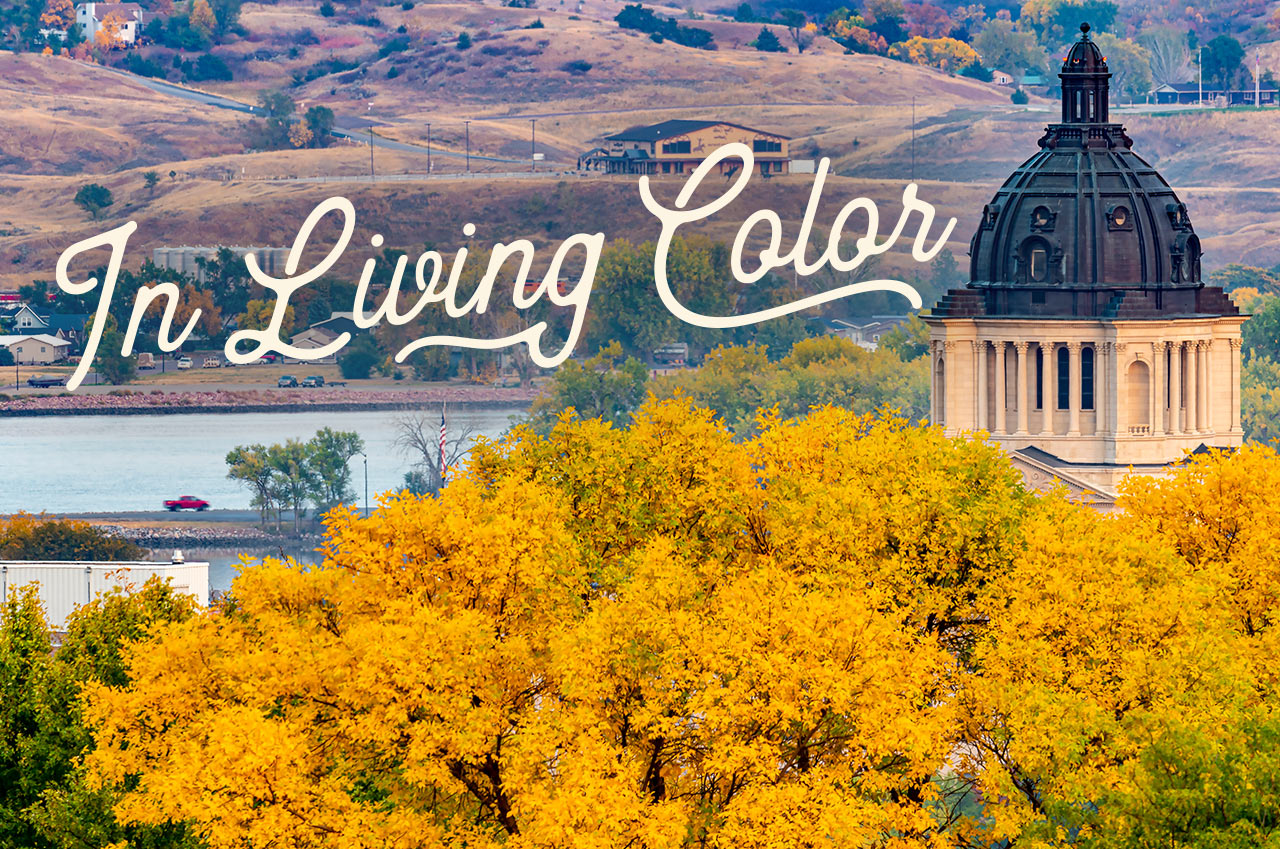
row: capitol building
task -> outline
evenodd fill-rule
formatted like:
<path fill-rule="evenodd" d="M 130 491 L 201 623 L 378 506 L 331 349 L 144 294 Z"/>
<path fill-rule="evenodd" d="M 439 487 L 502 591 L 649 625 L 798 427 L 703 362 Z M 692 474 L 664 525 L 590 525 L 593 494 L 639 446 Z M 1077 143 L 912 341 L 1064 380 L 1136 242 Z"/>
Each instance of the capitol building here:
<path fill-rule="evenodd" d="M 1242 315 L 1221 288 L 1203 285 L 1200 245 L 1185 206 L 1162 176 L 1136 153 L 1122 125 L 1108 121 L 1110 71 L 1086 24 L 1062 66 L 1062 121 L 1048 126 L 1036 152 L 1008 178 L 985 209 L 970 248 L 970 283 L 947 293 L 925 319 L 930 329 L 932 420 L 951 434 L 983 429 L 1005 448 L 1033 487 L 1060 480 L 1076 494 L 1110 502 L 1119 481 L 1129 473 L 1160 474 L 1190 451 L 1241 445 L 1240 355 Z"/>

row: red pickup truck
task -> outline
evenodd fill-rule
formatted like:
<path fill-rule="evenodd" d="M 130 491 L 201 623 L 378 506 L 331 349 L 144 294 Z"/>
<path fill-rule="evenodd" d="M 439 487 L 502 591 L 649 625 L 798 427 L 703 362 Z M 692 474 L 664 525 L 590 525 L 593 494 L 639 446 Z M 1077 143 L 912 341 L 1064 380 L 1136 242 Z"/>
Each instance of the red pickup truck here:
<path fill-rule="evenodd" d="M 177 499 L 163 501 L 165 508 L 170 511 L 175 511 L 183 509 L 190 509 L 198 511 L 203 511 L 209 508 L 209 503 L 202 499 L 189 495 L 184 495 Z"/>

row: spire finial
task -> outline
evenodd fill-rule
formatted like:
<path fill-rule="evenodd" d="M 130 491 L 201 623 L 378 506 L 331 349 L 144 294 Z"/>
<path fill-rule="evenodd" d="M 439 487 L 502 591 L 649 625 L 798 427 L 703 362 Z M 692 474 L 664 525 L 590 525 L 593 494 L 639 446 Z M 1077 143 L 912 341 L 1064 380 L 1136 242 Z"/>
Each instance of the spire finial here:
<path fill-rule="evenodd" d="M 1089 38 L 1088 34 L 1091 28 L 1087 22 L 1083 22 L 1080 26 L 1080 30 L 1082 34 L 1082 38 L 1086 40 Z"/>

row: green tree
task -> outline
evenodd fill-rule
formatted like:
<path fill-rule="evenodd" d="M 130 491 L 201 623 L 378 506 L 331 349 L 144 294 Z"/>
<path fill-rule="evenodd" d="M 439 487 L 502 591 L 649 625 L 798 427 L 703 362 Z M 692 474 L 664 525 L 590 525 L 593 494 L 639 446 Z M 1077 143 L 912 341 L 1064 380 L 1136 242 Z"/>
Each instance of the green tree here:
<path fill-rule="evenodd" d="M 326 427 L 317 432 L 315 437 L 307 444 L 314 481 L 313 503 L 318 514 L 344 503 L 353 502 L 356 497 L 351 485 L 350 459 L 365 452 L 365 444 L 356 432 L 337 431 Z"/>
<path fill-rule="evenodd" d="M 906 322 L 881 335 L 879 346 L 896 353 L 905 363 L 923 356 L 928 352 L 929 336 L 929 329 L 918 313 L 913 313 Z"/>
<path fill-rule="evenodd" d="M 99 528 L 84 522 L 72 520 L 53 520 L 27 514 L 18 514 L 0 522 L 0 560 L 110 561 L 115 560 L 140 560 L 147 554 L 144 549 L 125 539 L 111 535 Z"/>
<path fill-rule="evenodd" d="M 175 593 L 169 585 L 154 578 L 131 593 L 113 590 L 77 609 L 68 620 L 67 631 L 56 654 L 51 651 L 50 632 L 33 583 L 13 591 L 0 608 L 0 845 L 36 849 L 78 849 L 124 845 L 148 849 L 197 849 L 201 842 L 182 823 L 155 826 L 119 824 L 112 810 L 119 790 L 111 786 L 90 786 L 78 762 L 93 746 L 93 738 L 84 721 L 82 695 L 87 688 L 128 686 L 130 679 L 123 657 L 125 647 L 161 623 L 185 621 L 196 610 L 193 598 Z"/>
<path fill-rule="evenodd" d="M 1280 362 L 1280 296 L 1265 296 L 1254 302 L 1252 316 L 1242 325 L 1242 349 L 1246 358 L 1265 357 Z"/>
<path fill-rule="evenodd" d="M 1038 43 L 1034 34 L 1016 29 L 1012 21 L 997 18 L 986 22 L 972 44 L 986 67 L 1004 71 L 1015 76 L 1027 71 L 1044 71 L 1048 61 L 1046 52 Z"/>
<path fill-rule="evenodd" d="M 757 51 L 766 52 L 784 53 L 788 51 L 781 43 L 775 34 L 767 27 L 762 27 L 760 32 L 755 40 L 751 43 Z"/>
<path fill-rule="evenodd" d="M 635 357 L 624 357 L 622 346 L 615 341 L 600 349 L 596 355 L 581 363 L 570 359 L 556 371 L 544 392 L 530 408 L 529 421 L 537 432 L 548 433 L 565 412 L 571 409 L 582 419 L 599 418 L 616 426 L 624 426 L 629 422 L 631 413 L 644 401 L 648 377 L 648 368 Z"/>
<path fill-rule="evenodd" d="M 113 195 L 108 188 L 99 184 L 93 183 L 81 187 L 74 196 L 74 202 L 91 215 L 94 220 L 100 219 L 105 210 L 114 203 Z"/>
<path fill-rule="evenodd" d="M 588 315 L 584 340 L 589 348 L 601 348 L 617 340 L 626 353 L 647 361 L 657 347 L 671 340 L 676 327 L 674 319 L 657 296 L 653 273 L 655 246 L 650 241 L 637 246 L 624 238 L 611 243 L 603 252 L 598 267 L 592 307 Z"/>
<path fill-rule="evenodd" d="M 338 359 L 338 366 L 344 378 L 349 380 L 370 378 L 374 370 L 383 359 L 383 355 L 372 335 L 368 334 L 361 334 L 348 344 Z"/>
<path fill-rule="evenodd" d="M 804 12 L 797 9 L 782 9 L 777 14 L 778 21 L 784 25 L 796 46 L 799 53 L 803 53 L 806 48 L 812 43 L 813 37 L 812 33 L 806 30 L 807 18 Z"/>
<path fill-rule="evenodd" d="M 313 145 L 317 147 L 327 146 L 334 123 L 334 113 L 330 108 L 317 105 L 309 108 L 305 114 L 305 122 L 307 127 L 312 133 Z"/>
<path fill-rule="evenodd" d="M 1206 43 L 1203 54 L 1203 67 L 1204 79 L 1224 89 L 1229 88 L 1235 80 L 1243 71 L 1244 49 L 1238 40 L 1228 35 L 1220 35 Z"/>
<path fill-rule="evenodd" d="M 1241 420 L 1245 439 L 1249 441 L 1270 443 L 1280 439 L 1280 363 L 1268 356 L 1254 356 L 1244 363 L 1241 370 Z"/>
<path fill-rule="evenodd" d="M 276 506 L 275 497 L 276 492 L 273 482 L 275 471 L 269 461 L 269 449 L 261 444 L 236 446 L 226 456 L 225 461 L 228 467 L 227 478 L 238 481 L 252 492 L 252 505 L 259 508 L 261 523 L 265 525 L 268 514 Z"/>
<path fill-rule="evenodd" d="M 308 445 L 292 438 L 283 445 L 274 445 L 268 450 L 267 461 L 274 473 L 273 479 L 279 503 L 291 509 L 294 533 L 298 532 L 300 520 L 305 516 L 305 505 L 309 496 L 317 490 L 317 480 Z"/>
<path fill-rule="evenodd" d="M 465 30 L 459 34 L 456 43 L 456 49 L 460 51 L 464 51 L 470 48 L 472 44 L 471 36 Z"/>
<path fill-rule="evenodd" d="M 101 336 L 95 360 L 95 368 L 108 383 L 119 385 L 130 382 L 136 377 L 136 355 L 125 356 L 120 353 L 123 343 L 123 334 L 113 329 L 107 329 Z"/>
<path fill-rule="evenodd" d="M 1108 67 L 1112 74 L 1111 91 L 1127 96 L 1131 102 L 1145 97 L 1150 93 L 1153 86 L 1152 79 L 1151 54 L 1144 46 L 1127 39 L 1121 39 L 1107 33 L 1099 33 L 1093 38 L 1106 57 Z"/>
<path fill-rule="evenodd" d="M 149 193 L 153 193 L 155 188 L 159 181 L 160 177 L 157 171 L 147 171 L 143 173 L 144 184 Z"/>

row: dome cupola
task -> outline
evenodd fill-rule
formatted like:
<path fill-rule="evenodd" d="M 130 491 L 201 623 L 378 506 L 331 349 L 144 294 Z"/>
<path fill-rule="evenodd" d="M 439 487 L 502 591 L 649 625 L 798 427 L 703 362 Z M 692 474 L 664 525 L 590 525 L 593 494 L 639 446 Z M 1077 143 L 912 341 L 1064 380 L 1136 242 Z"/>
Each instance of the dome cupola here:
<path fill-rule="evenodd" d="M 984 209 L 970 249 L 970 284 L 945 296 L 934 312 L 946 315 L 1094 317 L 1102 318 L 1237 313 L 1220 289 L 1205 290 L 1201 278 L 1201 248 L 1185 206 L 1156 169 L 1132 151 L 1132 142 L 1122 125 L 1109 122 L 1109 82 L 1111 74 L 1087 24 L 1080 25 L 1081 35 L 1065 56 L 1061 70 L 1062 122 L 1047 126 L 1036 153 L 1015 170 Z"/>

